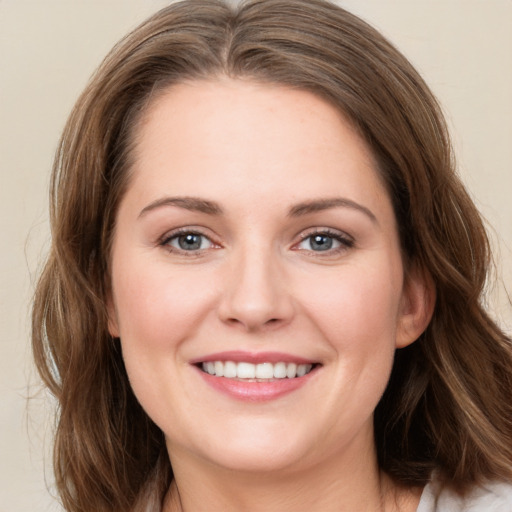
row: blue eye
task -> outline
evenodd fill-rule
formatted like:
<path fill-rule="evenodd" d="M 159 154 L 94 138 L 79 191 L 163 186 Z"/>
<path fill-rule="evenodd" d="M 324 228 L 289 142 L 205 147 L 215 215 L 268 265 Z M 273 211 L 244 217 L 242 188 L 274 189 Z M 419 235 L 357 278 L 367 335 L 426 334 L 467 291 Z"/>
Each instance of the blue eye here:
<path fill-rule="evenodd" d="M 318 251 L 324 251 L 332 249 L 336 242 L 332 237 L 322 234 L 318 234 L 309 237 L 309 245 L 311 250 Z"/>
<path fill-rule="evenodd" d="M 337 233 L 323 232 L 317 232 L 303 238 L 301 242 L 296 247 L 300 249 L 315 252 L 322 252 L 335 251 L 353 246 L 353 242 L 352 240 Z"/>
<path fill-rule="evenodd" d="M 214 244 L 207 237 L 199 233 L 193 232 L 183 232 L 176 234 L 167 237 L 161 244 L 180 251 L 190 252 L 203 250 L 211 248 Z"/>

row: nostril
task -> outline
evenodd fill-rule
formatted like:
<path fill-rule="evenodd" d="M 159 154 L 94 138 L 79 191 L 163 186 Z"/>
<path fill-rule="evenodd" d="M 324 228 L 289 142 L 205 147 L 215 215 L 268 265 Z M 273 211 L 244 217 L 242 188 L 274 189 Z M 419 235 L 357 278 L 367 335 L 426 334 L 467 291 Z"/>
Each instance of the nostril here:
<path fill-rule="evenodd" d="M 284 325 L 292 319 L 294 311 L 290 298 L 287 294 L 283 293 L 279 294 L 274 290 L 275 296 L 258 289 L 258 284 L 248 283 L 242 287 L 240 284 L 233 292 L 228 290 L 223 296 L 218 308 L 218 314 L 221 321 L 228 325 L 235 327 L 244 328 L 251 331 L 263 328 L 274 329 Z"/>
<path fill-rule="evenodd" d="M 234 317 L 230 317 L 225 320 L 226 323 L 234 327 L 239 326 L 248 330 L 257 330 L 263 328 L 271 329 L 276 328 L 282 323 L 282 319 L 278 318 L 271 318 L 267 320 L 260 321 L 251 321 L 247 319 L 245 321 L 241 319 Z"/>

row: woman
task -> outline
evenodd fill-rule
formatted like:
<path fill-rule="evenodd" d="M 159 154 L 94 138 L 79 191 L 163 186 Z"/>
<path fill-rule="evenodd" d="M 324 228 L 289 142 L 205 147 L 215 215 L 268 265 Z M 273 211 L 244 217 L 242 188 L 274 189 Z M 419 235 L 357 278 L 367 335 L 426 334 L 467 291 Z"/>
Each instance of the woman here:
<path fill-rule="evenodd" d="M 160 11 L 115 47 L 78 101 L 66 126 L 53 173 L 51 215 L 53 238 L 51 253 L 37 290 L 33 319 L 34 353 L 42 377 L 59 402 L 54 469 L 63 505 L 68 511 L 368 510 L 412 512 L 510 509 L 512 468 L 512 341 L 489 319 L 480 302 L 489 263 L 489 246 L 480 217 L 454 172 L 448 136 L 438 105 L 419 75 L 396 49 L 358 18 L 325 1 L 253 0 L 234 10 L 217 1 L 185 1 Z"/>

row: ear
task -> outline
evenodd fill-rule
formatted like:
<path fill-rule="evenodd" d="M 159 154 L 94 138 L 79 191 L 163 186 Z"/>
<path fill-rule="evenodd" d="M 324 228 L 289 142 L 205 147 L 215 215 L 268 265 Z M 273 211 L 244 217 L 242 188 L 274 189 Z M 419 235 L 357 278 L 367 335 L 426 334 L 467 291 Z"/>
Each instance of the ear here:
<path fill-rule="evenodd" d="M 106 304 L 108 320 L 108 329 L 109 333 L 112 337 L 117 338 L 121 335 L 119 330 L 117 312 L 114 303 L 111 290 L 107 298 Z"/>
<path fill-rule="evenodd" d="M 424 331 L 427 327 L 432 317 L 436 299 L 435 286 L 431 276 L 424 271 L 414 267 L 407 272 L 405 276 L 396 334 L 396 348 L 403 348 L 413 343 Z"/>

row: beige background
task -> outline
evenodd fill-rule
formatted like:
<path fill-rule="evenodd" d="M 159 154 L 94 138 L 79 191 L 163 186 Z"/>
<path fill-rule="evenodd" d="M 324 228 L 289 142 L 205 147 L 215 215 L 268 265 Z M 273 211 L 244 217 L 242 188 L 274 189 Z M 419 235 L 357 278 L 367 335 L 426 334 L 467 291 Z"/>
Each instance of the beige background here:
<path fill-rule="evenodd" d="M 35 278 L 48 245 L 47 204 L 47 185 L 52 156 L 67 114 L 90 74 L 116 40 L 150 13 L 168 2 L 160 0 L 0 0 L 0 229 L 2 244 L 0 259 L 0 512 L 59 511 L 45 489 L 52 484 L 51 471 L 46 471 L 46 484 L 43 458 L 49 450 L 48 433 L 51 429 L 46 413 L 52 406 L 41 394 L 27 402 L 27 397 L 36 394 L 37 382 L 30 360 L 29 339 L 29 305 Z M 495 229 L 494 237 L 500 250 L 499 265 L 501 280 L 493 296 L 492 311 L 512 333 L 512 311 L 506 300 L 505 286 L 512 291 L 512 0 L 345 0 L 340 3 L 372 22 L 397 44 L 421 71 L 443 104 L 451 126 L 462 174 L 480 209 Z"/>

